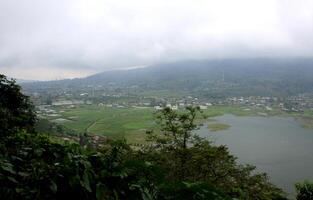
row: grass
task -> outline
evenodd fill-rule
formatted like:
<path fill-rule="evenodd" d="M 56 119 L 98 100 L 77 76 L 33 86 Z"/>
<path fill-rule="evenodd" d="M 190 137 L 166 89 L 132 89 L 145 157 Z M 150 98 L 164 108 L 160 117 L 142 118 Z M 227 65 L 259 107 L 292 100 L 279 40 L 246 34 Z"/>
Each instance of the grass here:
<path fill-rule="evenodd" d="M 101 107 L 93 105 L 85 106 L 87 105 L 69 109 L 65 109 L 65 112 L 61 113 L 62 117 L 71 121 L 61 123 L 66 127 L 80 133 L 86 132 L 91 134 L 95 134 L 104 135 L 112 137 L 119 138 L 125 137 L 137 142 L 143 139 L 138 137 L 143 134 L 145 130 L 153 128 L 155 125 L 153 118 L 153 109 L 148 108 L 144 109 L 128 108 L 119 108 L 121 109 L 113 108 Z"/>
<path fill-rule="evenodd" d="M 245 108 L 237 106 L 211 106 L 206 110 L 202 111 L 204 112 L 202 113 L 208 117 L 213 117 L 220 116 L 227 113 L 228 114 L 232 114 L 238 116 L 243 116 L 256 115 L 256 114 L 258 111 L 258 109 L 249 110 L 245 110 Z"/>
<path fill-rule="evenodd" d="M 78 133 L 82 133 L 86 132 L 92 134 L 96 134 L 108 136 L 114 138 L 125 138 L 132 143 L 143 143 L 145 138 L 145 131 L 156 127 L 154 120 L 154 109 L 150 108 L 116 108 L 102 107 L 95 105 L 82 105 L 74 108 L 58 107 L 54 108 L 58 111 L 62 110 L 65 112 L 59 112 L 61 118 L 69 120 L 62 122 L 62 125 Z M 215 131 L 224 130 L 230 127 L 226 124 L 221 124 L 213 121 L 212 117 L 220 116 L 227 113 L 239 116 L 253 116 L 260 115 L 257 113 L 265 113 L 269 116 L 284 116 L 295 117 L 305 127 L 313 128 L 313 111 L 308 111 L 303 114 L 297 113 L 296 114 L 290 113 L 283 113 L 278 109 L 274 109 L 271 111 L 266 111 L 260 108 L 255 108 L 248 110 L 244 107 L 234 106 L 210 106 L 207 110 L 203 110 L 203 115 L 209 118 L 205 119 L 197 119 L 198 124 L 199 123 L 209 122 L 209 131 Z M 51 116 L 50 120 L 56 119 Z"/>
<path fill-rule="evenodd" d="M 231 126 L 227 124 L 219 123 L 209 123 L 207 127 L 208 127 L 209 130 L 213 132 L 225 130 L 230 128 Z"/>
<path fill-rule="evenodd" d="M 187 95 L 188 93 L 181 91 L 164 90 L 149 90 L 151 91 L 147 91 L 136 93 L 140 96 L 151 97 L 159 97 L 176 98 L 180 98 Z"/>

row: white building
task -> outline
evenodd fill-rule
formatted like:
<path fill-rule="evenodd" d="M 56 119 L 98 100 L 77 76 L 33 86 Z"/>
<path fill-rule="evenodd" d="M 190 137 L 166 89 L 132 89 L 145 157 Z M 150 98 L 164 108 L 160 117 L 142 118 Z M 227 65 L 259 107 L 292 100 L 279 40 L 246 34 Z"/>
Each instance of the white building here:
<path fill-rule="evenodd" d="M 201 105 L 199 106 L 201 110 L 205 110 L 209 108 L 205 105 Z"/>
<path fill-rule="evenodd" d="M 162 110 L 162 107 L 160 106 L 155 106 L 153 107 L 157 110 Z"/>

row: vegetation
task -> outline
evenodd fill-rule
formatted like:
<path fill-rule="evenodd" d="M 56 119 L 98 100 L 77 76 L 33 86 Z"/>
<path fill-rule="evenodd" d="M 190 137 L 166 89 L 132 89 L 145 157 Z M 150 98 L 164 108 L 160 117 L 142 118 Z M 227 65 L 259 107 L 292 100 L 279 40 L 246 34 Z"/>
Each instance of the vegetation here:
<path fill-rule="evenodd" d="M 61 129 L 67 134 L 74 135 L 86 133 L 91 134 L 103 135 L 115 139 L 125 138 L 132 143 L 143 143 L 145 139 L 145 131 L 156 125 L 153 119 L 153 109 L 149 108 L 140 109 L 136 108 L 124 108 L 120 109 L 96 106 L 97 105 L 86 105 L 84 106 L 78 106 L 74 108 L 59 108 L 59 112 L 61 110 L 65 112 L 60 112 L 61 116 L 66 121 L 49 124 L 45 119 L 40 120 L 37 127 L 43 132 L 46 128 L 46 132 L 55 132 L 56 128 Z M 50 122 L 61 117 L 48 117 L 47 118 Z"/>
<path fill-rule="evenodd" d="M 287 96 L 313 92 L 312 86 L 313 80 L 312 59 L 275 59 L 254 58 L 250 59 L 195 60 L 166 63 L 139 69 L 120 71 L 109 71 L 93 75 L 89 77 L 80 79 L 53 81 L 39 83 L 27 83 L 23 86 L 30 91 L 38 91 L 56 89 L 54 88 L 62 89 L 66 88 L 72 90 L 86 88 L 90 85 L 101 85 L 108 88 L 113 83 L 115 87 L 127 93 L 154 96 L 159 93 L 165 96 L 169 96 L 176 97 L 185 94 L 212 99 L 222 99 L 226 97 L 238 96 L 272 96 L 283 97 Z"/>
<path fill-rule="evenodd" d="M 136 142 L 144 140 L 144 134 L 147 129 L 154 128 L 156 124 L 153 119 L 155 111 L 151 108 L 115 108 L 93 105 L 81 105 L 74 108 L 68 108 L 56 107 L 62 119 L 66 119 L 66 121 L 56 123 L 70 130 L 74 133 L 83 133 L 86 131 L 91 134 L 96 134 L 108 136 L 116 138 L 126 137 L 131 142 Z M 220 106 L 211 106 L 209 110 L 204 110 L 202 114 L 206 117 L 213 117 L 222 115 L 228 113 L 240 116 L 256 115 L 257 111 L 253 110 L 247 111 L 240 107 Z M 49 120 L 52 121 L 60 117 L 48 117 Z M 207 119 L 202 119 L 197 116 L 199 122 L 207 121 Z M 47 129 L 51 129 L 49 126 Z"/>
<path fill-rule="evenodd" d="M 158 116 L 158 120 L 163 134 L 153 134 L 153 132 L 149 132 L 150 145 L 147 145 L 142 157 L 149 159 L 149 162 L 157 164 L 162 169 L 168 172 L 167 176 L 168 182 L 194 181 L 211 184 L 223 191 L 232 198 L 247 199 L 283 199 L 282 191 L 269 183 L 265 174 L 258 174 L 254 172 L 254 166 L 247 166 L 237 165 L 235 157 L 229 154 L 227 147 L 223 146 L 214 146 L 208 141 L 193 134 L 192 131 L 198 126 L 194 123 L 198 112 L 200 112 L 199 108 L 188 107 L 184 113 L 178 113 L 166 107 Z"/>
<path fill-rule="evenodd" d="M 296 183 L 295 186 L 297 195 L 296 196 L 297 200 L 313 200 L 313 182 L 305 181 L 304 182 Z"/>
<path fill-rule="evenodd" d="M 24 129 L 31 132 L 36 120 L 36 116 L 34 112 L 33 107 L 29 100 L 29 98 L 24 95 L 20 92 L 21 88 L 16 84 L 14 80 L 8 80 L 5 76 L 0 74 L 0 138 L 15 133 L 20 130 Z"/>
<path fill-rule="evenodd" d="M 176 112 L 168 108 L 159 112 L 156 117 L 161 132 L 148 131 L 148 143 L 140 148 L 136 149 L 132 148 L 123 141 L 109 141 L 96 148 L 87 145 L 81 146 L 76 143 L 60 143 L 41 133 L 35 133 L 33 120 L 18 127 L 14 120 L 28 119 L 28 117 L 22 118 L 28 112 L 33 119 L 33 114 L 31 103 L 21 107 L 15 107 L 19 111 L 5 127 L 1 125 L 0 156 L 0 196 L 4 199 L 121 199 L 204 199 L 220 200 L 235 199 L 248 200 L 252 199 L 269 200 L 285 199 L 284 194 L 281 190 L 269 182 L 266 175 L 255 172 L 253 166 L 238 165 L 235 157 L 231 155 L 226 146 L 214 146 L 208 141 L 193 134 L 193 130 L 197 128 L 195 121 L 200 111 L 199 108 L 188 107 L 184 112 Z M 2 88 L 8 81 L 12 84 L 6 91 L 21 97 L 22 102 L 28 101 L 26 97 L 21 95 L 19 90 L 14 90 L 16 84 L 4 78 L 0 83 Z M 7 118 L 11 116 L 11 112 L 2 112 L 2 117 Z M 1 104 L 1 110 L 7 110 L 7 104 Z"/>
<path fill-rule="evenodd" d="M 66 123 L 69 128 L 76 130 L 80 132 L 87 130 L 87 132 L 95 134 L 114 135 L 118 135 L 122 136 L 135 130 L 143 129 L 151 127 L 153 123 L 152 109 L 135 109 L 129 108 L 121 109 L 117 109 L 95 106 L 85 106 L 65 112 L 64 115 L 67 118 L 72 116 L 77 117 Z"/>
<path fill-rule="evenodd" d="M 208 125 L 208 129 L 211 131 L 215 132 L 218 131 L 225 130 L 231 127 L 230 125 L 221 123 L 209 123 Z"/>
<path fill-rule="evenodd" d="M 151 108 L 116 108 L 94 105 L 81 105 L 73 108 L 69 108 L 60 106 L 52 107 L 62 116 L 54 117 L 46 117 L 46 119 L 40 118 L 36 126 L 39 132 L 52 133 L 63 133 L 67 135 L 76 135 L 86 133 L 105 136 L 116 139 L 126 138 L 127 142 L 141 144 L 145 143 L 145 134 L 146 130 L 153 128 L 157 125 L 154 121 L 154 116 L 155 110 Z M 312 128 L 313 113 L 310 111 L 306 111 L 303 113 L 285 113 L 275 108 L 270 111 L 260 108 L 249 109 L 239 106 L 211 106 L 206 110 L 202 110 L 202 114 L 197 117 L 197 123 L 205 123 L 214 117 L 226 114 L 232 114 L 238 116 L 257 116 L 261 113 L 265 113 L 269 116 L 274 116 L 293 117 L 297 119 L 301 125 L 307 128 Z M 214 126 L 214 129 L 229 128 L 222 125 L 223 127 L 218 126 L 209 123 L 209 126 Z M 65 119 L 66 121 L 54 122 L 57 118 Z M 52 123 L 47 122 L 48 119 Z"/>

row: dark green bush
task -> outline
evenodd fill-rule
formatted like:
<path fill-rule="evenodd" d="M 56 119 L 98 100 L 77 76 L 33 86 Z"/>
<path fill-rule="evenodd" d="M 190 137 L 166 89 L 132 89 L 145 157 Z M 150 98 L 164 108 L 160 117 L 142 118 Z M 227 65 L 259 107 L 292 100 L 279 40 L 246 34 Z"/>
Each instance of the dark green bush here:
<path fill-rule="evenodd" d="M 313 200 L 313 182 L 305 181 L 303 182 L 297 183 L 295 184 L 296 192 L 297 193 L 296 196 L 297 200 Z"/>

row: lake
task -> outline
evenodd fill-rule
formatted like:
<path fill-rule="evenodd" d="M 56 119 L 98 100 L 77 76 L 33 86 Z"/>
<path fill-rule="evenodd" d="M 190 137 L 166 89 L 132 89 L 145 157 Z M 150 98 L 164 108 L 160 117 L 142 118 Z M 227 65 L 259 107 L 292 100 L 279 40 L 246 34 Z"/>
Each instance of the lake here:
<path fill-rule="evenodd" d="M 289 193 L 294 193 L 294 183 L 306 179 L 313 180 L 313 130 L 304 128 L 293 118 L 275 117 L 245 117 L 230 115 L 229 114 L 214 118 L 219 123 L 223 123 L 231 125 L 229 129 L 216 132 L 211 132 L 207 129 L 207 125 L 202 126 L 198 132 L 200 136 L 206 137 L 218 144 L 224 144 L 228 146 L 232 154 L 238 157 L 238 162 L 255 165 L 258 171 L 266 172 L 270 178 L 271 182 L 277 185 Z"/>

